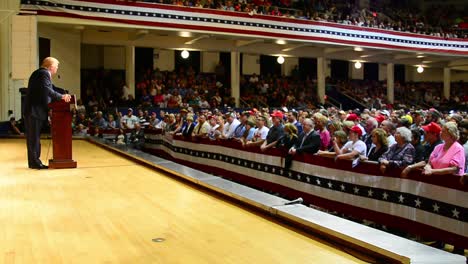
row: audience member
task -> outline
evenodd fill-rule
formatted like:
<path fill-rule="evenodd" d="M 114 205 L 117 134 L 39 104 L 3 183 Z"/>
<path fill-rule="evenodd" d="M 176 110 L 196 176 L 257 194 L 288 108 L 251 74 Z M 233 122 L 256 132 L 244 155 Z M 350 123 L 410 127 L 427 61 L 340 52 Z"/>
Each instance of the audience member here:
<path fill-rule="evenodd" d="M 298 134 L 297 128 L 294 124 L 290 123 L 286 123 L 284 126 L 284 133 L 281 137 L 277 142 L 276 147 L 289 151 L 290 148 L 296 144 L 298 138 Z"/>
<path fill-rule="evenodd" d="M 269 131 L 269 128 L 265 126 L 265 117 L 261 116 L 258 116 L 256 120 L 256 125 L 257 129 L 255 130 L 253 138 L 245 143 L 244 146 L 247 147 L 261 146 L 266 139 L 267 136 Z"/>
<path fill-rule="evenodd" d="M 8 133 L 12 135 L 24 135 L 24 133 L 20 131 L 20 130 L 17 125 L 17 120 L 16 122 L 15 117 L 11 116 L 9 122 L 9 128 Z"/>
<path fill-rule="evenodd" d="M 292 157 L 297 154 L 307 153 L 312 154 L 317 153 L 321 147 L 321 143 L 320 136 L 314 129 L 314 123 L 311 118 L 306 118 L 303 122 L 303 132 L 299 136 L 296 142 L 289 150 L 288 155 L 285 160 L 285 168 L 289 169 L 292 161 Z"/>
<path fill-rule="evenodd" d="M 376 161 L 376 163 L 379 159 L 388 149 L 387 135 L 385 131 L 386 130 L 384 130 L 380 128 L 376 128 L 370 132 L 372 143 L 367 153 L 367 157 L 360 156 L 362 160 Z"/>
<path fill-rule="evenodd" d="M 276 111 L 271 114 L 272 118 L 272 122 L 273 124 L 270 128 L 267 135 L 265 140 L 260 147 L 261 150 L 264 151 L 272 147 L 275 147 L 279 139 L 283 136 L 284 132 L 284 129 L 282 123 L 283 115 L 280 111 Z"/>
<path fill-rule="evenodd" d="M 448 174 L 463 175 L 465 171 L 465 152 L 463 146 L 457 141 L 459 138 L 459 131 L 455 122 L 448 122 L 442 126 L 441 137 L 444 143 L 436 146 L 430 156 L 428 164 L 426 164 L 422 173 L 425 175 L 442 174 Z"/>
<path fill-rule="evenodd" d="M 349 140 L 340 150 L 340 152 L 336 153 L 336 158 L 339 159 L 351 159 L 353 160 L 361 156 L 361 155 L 365 156 L 367 153 L 367 148 L 365 144 L 360 138 L 362 134 L 362 129 L 356 125 L 351 128 L 349 135 Z"/>
<path fill-rule="evenodd" d="M 209 124 L 206 120 L 206 116 L 203 114 L 202 114 L 198 116 L 198 123 L 194 128 L 192 135 L 195 138 L 206 138 L 210 129 L 210 125 Z"/>
<path fill-rule="evenodd" d="M 129 108 L 126 115 L 121 118 L 121 127 L 125 129 L 134 129 L 136 123 L 139 123 L 139 118 L 134 115 L 133 114 L 133 109 L 131 108 Z"/>
<path fill-rule="evenodd" d="M 395 137 L 396 143 L 390 146 L 388 151 L 383 154 L 379 159 L 380 169 L 384 173 L 388 167 L 394 167 L 403 168 L 413 163 L 414 162 L 415 150 L 411 143 L 412 136 L 411 132 L 408 128 L 404 127 L 400 127 L 396 129 Z"/>

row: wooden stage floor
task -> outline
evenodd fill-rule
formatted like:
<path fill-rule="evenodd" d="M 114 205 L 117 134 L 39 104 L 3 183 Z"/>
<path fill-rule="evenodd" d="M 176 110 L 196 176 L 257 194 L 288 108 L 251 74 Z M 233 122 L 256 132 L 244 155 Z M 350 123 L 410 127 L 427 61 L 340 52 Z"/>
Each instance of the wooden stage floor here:
<path fill-rule="evenodd" d="M 73 156 L 78 162 L 78 169 L 46 170 L 33 170 L 27 168 L 26 148 L 24 139 L 0 139 L 0 161 L 2 165 L 0 175 L 0 247 L 2 255 L 0 263 L 298 263 L 366 263 L 325 242 L 228 201 L 201 189 L 139 164 L 83 140 L 73 140 Z M 41 159 L 45 162 L 49 140 L 43 140 Z M 164 242 L 152 242 L 156 238 L 163 238 Z"/>

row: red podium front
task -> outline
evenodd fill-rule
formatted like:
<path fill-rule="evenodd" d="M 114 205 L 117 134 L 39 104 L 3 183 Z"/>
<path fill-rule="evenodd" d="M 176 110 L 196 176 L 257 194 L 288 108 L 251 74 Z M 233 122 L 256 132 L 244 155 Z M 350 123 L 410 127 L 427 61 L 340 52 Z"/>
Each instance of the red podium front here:
<path fill-rule="evenodd" d="M 49 106 L 52 110 L 51 125 L 51 130 L 53 149 L 53 159 L 49 159 L 49 168 L 77 168 L 77 162 L 72 159 L 72 116 L 70 110 L 70 104 L 75 104 L 75 96 L 72 96 L 71 101 L 68 103 L 62 100 L 50 103 Z"/>

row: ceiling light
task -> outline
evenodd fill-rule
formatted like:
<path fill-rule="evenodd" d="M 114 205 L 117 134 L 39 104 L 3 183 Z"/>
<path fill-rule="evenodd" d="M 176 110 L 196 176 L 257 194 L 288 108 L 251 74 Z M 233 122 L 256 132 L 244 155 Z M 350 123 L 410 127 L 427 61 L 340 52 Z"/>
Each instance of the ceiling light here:
<path fill-rule="evenodd" d="M 359 47 L 354 47 L 354 51 L 363 51 L 363 48 Z"/>
<path fill-rule="evenodd" d="M 362 66 L 361 62 L 357 61 L 356 61 L 354 65 L 354 66 L 356 69 L 360 69 Z"/>
<path fill-rule="evenodd" d="M 183 50 L 181 53 L 181 57 L 184 59 L 187 59 L 189 56 L 190 55 L 188 51 L 187 50 Z"/>
<path fill-rule="evenodd" d="M 283 56 L 279 56 L 277 59 L 278 64 L 283 64 L 285 60 Z"/>
<path fill-rule="evenodd" d="M 286 41 L 281 39 L 280 39 L 276 41 L 276 44 L 283 45 L 287 44 L 286 43 Z"/>
<path fill-rule="evenodd" d="M 181 37 L 192 37 L 192 33 L 190 33 L 192 32 L 182 31 L 177 34 Z"/>
<path fill-rule="evenodd" d="M 417 68 L 417 72 L 420 73 L 421 73 L 425 70 L 424 69 L 420 64 Z"/>

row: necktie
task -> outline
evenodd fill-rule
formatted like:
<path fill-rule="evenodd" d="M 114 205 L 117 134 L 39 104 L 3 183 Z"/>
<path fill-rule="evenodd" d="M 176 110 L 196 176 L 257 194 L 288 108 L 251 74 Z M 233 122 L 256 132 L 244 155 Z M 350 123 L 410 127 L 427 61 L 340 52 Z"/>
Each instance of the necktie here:
<path fill-rule="evenodd" d="M 309 134 L 305 133 L 304 134 L 300 147 L 302 147 L 305 140 L 308 135 Z"/>

